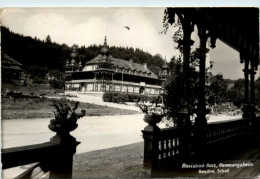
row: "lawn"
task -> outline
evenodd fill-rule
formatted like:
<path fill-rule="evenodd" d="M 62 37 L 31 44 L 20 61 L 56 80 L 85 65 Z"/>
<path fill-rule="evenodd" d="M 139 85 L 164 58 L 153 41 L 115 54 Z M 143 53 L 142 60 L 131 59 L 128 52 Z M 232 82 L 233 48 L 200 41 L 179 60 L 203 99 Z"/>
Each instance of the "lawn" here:
<path fill-rule="evenodd" d="M 59 99 L 37 98 L 20 98 L 16 99 L 12 98 L 3 98 L 1 99 L 2 111 L 2 119 L 20 119 L 43 118 L 53 118 L 54 116 L 54 107 L 52 106 L 54 102 L 65 102 L 73 106 L 73 104 L 76 102 L 65 99 Z M 79 112 L 83 109 L 87 110 L 86 111 L 86 116 L 93 116 L 112 115 L 135 114 L 136 114 L 136 111 L 121 109 L 109 107 L 86 103 L 80 103 L 77 111 Z"/>

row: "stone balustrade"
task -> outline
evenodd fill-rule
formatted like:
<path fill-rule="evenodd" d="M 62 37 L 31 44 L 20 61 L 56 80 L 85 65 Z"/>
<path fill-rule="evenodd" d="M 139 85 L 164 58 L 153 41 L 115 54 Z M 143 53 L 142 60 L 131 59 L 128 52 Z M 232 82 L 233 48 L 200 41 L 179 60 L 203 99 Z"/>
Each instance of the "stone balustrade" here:
<path fill-rule="evenodd" d="M 204 152 L 213 152 L 213 149 L 224 147 L 227 143 L 232 144 L 232 143 L 253 140 L 255 136 L 258 136 L 258 126 L 260 122 L 260 117 L 248 119 L 243 118 L 234 120 L 210 123 L 204 129 L 195 126 L 187 127 L 174 127 L 162 129 L 158 128 L 156 124 L 148 126 L 142 130 L 144 141 L 144 167 L 154 169 L 158 168 L 162 168 L 166 166 L 180 166 L 184 162 L 191 161 L 197 157 L 197 158 L 201 159 L 200 155 L 204 155 L 203 151 Z"/>

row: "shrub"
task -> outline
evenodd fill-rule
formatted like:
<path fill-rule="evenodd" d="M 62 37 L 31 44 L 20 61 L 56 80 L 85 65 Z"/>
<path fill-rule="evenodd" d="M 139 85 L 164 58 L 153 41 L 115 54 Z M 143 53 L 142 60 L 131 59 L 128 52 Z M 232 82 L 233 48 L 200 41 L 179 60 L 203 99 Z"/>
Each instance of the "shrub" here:
<path fill-rule="evenodd" d="M 146 102 L 161 103 L 162 101 L 160 97 L 158 96 L 152 96 L 150 97 L 146 95 L 132 94 L 123 93 L 113 92 L 108 92 L 104 93 L 102 98 L 104 102 L 124 103 L 127 102 L 134 102 L 136 103 L 142 101 Z"/>
<path fill-rule="evenodd" d="M 129 95 L 127 94 L 123 94 L 125 93 L 121 94 L 122 99 L 122 103 L 129 102 Z"/>
<path fill-rule="evenodd" d="M 128 94 L 129 96 L 129 102 L 139 102 L 141 97 L 139 94 Z"/>
<path fill-rule="evenodd" d="M 150 103 L 156 103 L 154 104 L 162 103 L 162 98 L 159 96 L 151 96 L 149 99 Z"/>
<path fill-rule="evenodd" d="M 142 95 L 141 97 L 140 95 L 140 100 L 138 101 L 144 101 L 145 102 L 149 101 L 149 97 L 144 95 Z"/>
<path fill-rule="evenodd" d="M 120 94 L 116 93 L 115 93 L 112 95 L 111 102 L 117 103 L 121 103 L 122 99 Z"/>
<path fill-rule="evenodd" d="M 108 93 L 104 93 L 102 98 L 104 102 L 111 102 L 112 100 L 112 96 L 114 95 L 110 92 L 106 92 Z"/>

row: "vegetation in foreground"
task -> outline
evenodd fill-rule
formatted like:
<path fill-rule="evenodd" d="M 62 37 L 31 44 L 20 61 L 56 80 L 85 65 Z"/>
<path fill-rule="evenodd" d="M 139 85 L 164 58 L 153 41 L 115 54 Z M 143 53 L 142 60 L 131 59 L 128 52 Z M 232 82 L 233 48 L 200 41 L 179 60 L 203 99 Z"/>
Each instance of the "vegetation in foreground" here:
<path fill-rule="evenodd" d="M 54 118 L 54 109 L 53 104 L 59 102 L 67 103 L 68 104 L 73 106 L 76 102 L 65 99 L 50 99 L 43 97 L 41 98 L 3 98 L 1 99 L 2 111 L 2 119 L 6 120 L 7 119 L 22 119 L 45 118 Z M 87 110 L 86 111 L 86 116 L 92 116 L 113 115 L 134 114 L 138 113 L 135 111 L 115 108 L 86 103 L 80 103 L 79 107 L 79 111 L 83 109 Z"/>

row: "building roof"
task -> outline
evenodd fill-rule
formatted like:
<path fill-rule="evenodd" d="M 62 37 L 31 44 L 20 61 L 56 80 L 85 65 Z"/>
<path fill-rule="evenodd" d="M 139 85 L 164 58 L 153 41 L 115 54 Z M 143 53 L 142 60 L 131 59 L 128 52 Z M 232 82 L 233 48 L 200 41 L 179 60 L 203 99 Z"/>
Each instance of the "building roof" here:
<path fill-rule="evenodd" d="M 147 74 L 151 74 L 151 78 L 156 78 L 156 79 L 158 78 L 152 71 L 147 68 L 146 69 L 144 64 L 135 63 L 130 61 L 129 61 L 121 59 L 115 58 L 111 56 L 110 57 L 112 60 L 112 62 L 114 66 L 115 67 L 127 69 L 139 71 L 149 73 Z M 100 53 L 99 55 L 86 63 L 86 65 L 91 64 L 95 64 L 100 63 L 100 59 L 102 59 L 102 55 Z"/>
<path fill-rule="evenodd" d="M 105 37 L 104 44 L 99 54 L 94 58 L 86 63 L 85 65 L 95 64 L 106 63 L 112 63 L 114 67 L 121 68 L 119 69 L 124 69 L 128 70 L 129 69 L 133 71 L 141 72 L 145 73 L 150 74 L 150 78 L 158 79 L 158 77 L 151 71 L 147 68 L 147 64 L 145 64 L 133 63 L 133 60 L 129 60 L 129 61 L 112 57 L 109 52 L 109 47 L 107 44 L 107 39 L 105 35 Z"/>
<path fill-rule="evenodd" d="M 2 64 L 2 66 L 7 66 L 5 65 L 12 66 L 22 66 L 22 64 L 13 59 L 3 52 L 1 52 L 1 56 L 2 60 L 1 58 Z"/>
<path fill-rule="evenodd" d="M 24 69 L 20 67 L 23 65 L 12 58 L 8 56 L 8 55 L 3 52 L 1 52 L 1 67 L 6 69 L 19 70 L 24 70 Z"/>

